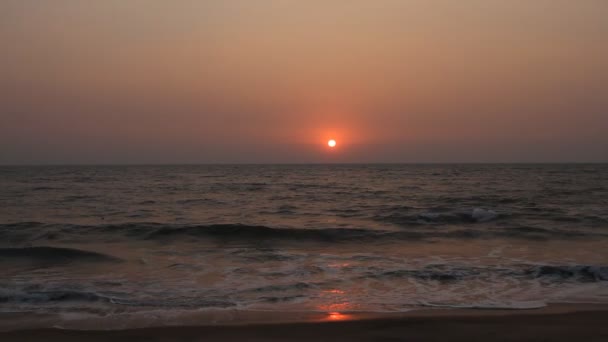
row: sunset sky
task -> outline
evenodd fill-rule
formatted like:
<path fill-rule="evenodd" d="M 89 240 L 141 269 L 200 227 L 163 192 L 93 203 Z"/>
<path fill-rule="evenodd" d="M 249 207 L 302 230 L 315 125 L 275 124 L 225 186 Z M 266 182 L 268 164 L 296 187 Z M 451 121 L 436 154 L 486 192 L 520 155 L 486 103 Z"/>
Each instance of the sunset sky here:
<path fill-rule="evenodd" d="M 0 11 L 0 164 L 93 163 L 241 163 L 374 162 L 608 162 L 608 0 L 309 0 L 305 1 L 285 0 L 102 0 L 1 0 Z M 330 150 L 327 140 L 335 139 L 339 146 Z"/>

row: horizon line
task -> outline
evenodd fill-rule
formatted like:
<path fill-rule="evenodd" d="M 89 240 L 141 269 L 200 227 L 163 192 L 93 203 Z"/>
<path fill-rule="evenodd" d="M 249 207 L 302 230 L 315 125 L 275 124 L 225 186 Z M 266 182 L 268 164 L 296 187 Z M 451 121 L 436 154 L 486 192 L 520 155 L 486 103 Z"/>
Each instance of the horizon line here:
<path fill-rule="evenodd" d="M 54 166 L 58 167 L 65 166 L 293 166 L 316 165 L 320 166 L 345 165 L 597 165 L 608 164 L 608 161 L 567 161 L 545 162 L 524 162 L 521 161 L 517 162 L 337 162 L 333 163 L 313 162 L 285 162 L 281 163 L 275 162 L 238 162 L 186 163 L 34 163 L 12 164 L 4 164 L 0 163 L 0 167 L 49 167 Z"/>

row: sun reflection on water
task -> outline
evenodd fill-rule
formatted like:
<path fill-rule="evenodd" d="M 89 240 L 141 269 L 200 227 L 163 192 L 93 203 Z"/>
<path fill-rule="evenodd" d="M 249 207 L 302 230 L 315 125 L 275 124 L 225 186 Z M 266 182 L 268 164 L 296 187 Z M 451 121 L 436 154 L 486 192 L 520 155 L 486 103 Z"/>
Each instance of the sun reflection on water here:
<path fill-rule="evenodd" d="M 324 292 L 334 294 L 345 294 L 345 291 L 337 289 L 333 289 L 329 290 L 322 291 Z"/>
<path fill-rule="evenodd" d="M 352 319 L 352 315 L 340 313 L 341 312 L 329 312 L 327 315 L 327 320 L 332 321 L 339 321 L 348 320 Z"/>
<path fill-rule="evenodd" d="M 328 300 L 328 304 L 319 305 L 318 309 L 327 313 L 325 320 L 330 321 L 340 321 L 352 319 L 352 314 L 345 314 L 344 312 L 352 309 L 352 303 L 348 299 L 346 291 L 338 289 L 329 289 L 321 291 L 323 296 Z"/>

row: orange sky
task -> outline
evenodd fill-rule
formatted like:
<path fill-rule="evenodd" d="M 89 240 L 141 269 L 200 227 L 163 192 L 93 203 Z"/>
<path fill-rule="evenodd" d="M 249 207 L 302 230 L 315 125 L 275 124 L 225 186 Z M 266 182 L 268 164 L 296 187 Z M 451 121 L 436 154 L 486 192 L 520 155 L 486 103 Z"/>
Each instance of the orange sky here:
<path fill-rule="evenodd" d="M 603 0 L 466 0 L 308 0 L 229 0 L 205 1 L 115 0 L 93 1 L 71 0 L 2 0 L 0 8 L 0 163 L 91 163 L 402 162 L 608 161 L 608 45 L 608 2 Z M 325 145 L 330 137 L 339 141 L 339 148 L 330 152 Z"/>

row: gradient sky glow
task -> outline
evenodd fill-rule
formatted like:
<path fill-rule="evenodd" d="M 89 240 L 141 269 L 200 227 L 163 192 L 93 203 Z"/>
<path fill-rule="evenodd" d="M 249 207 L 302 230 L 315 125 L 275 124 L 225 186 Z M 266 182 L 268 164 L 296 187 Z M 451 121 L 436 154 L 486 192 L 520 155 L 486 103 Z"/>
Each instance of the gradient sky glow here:
<path fill-rule="evenodd" d="M 102 0 L 1 0 L 0 11 L 0 164 L 42 163 L 176 163 L 435 162 L 608 162 L 608 0 L 309 0 L 305 1 L 285 0 Z M 334 137 L 340 146 L 329 152 L 327 141 Z"/>

